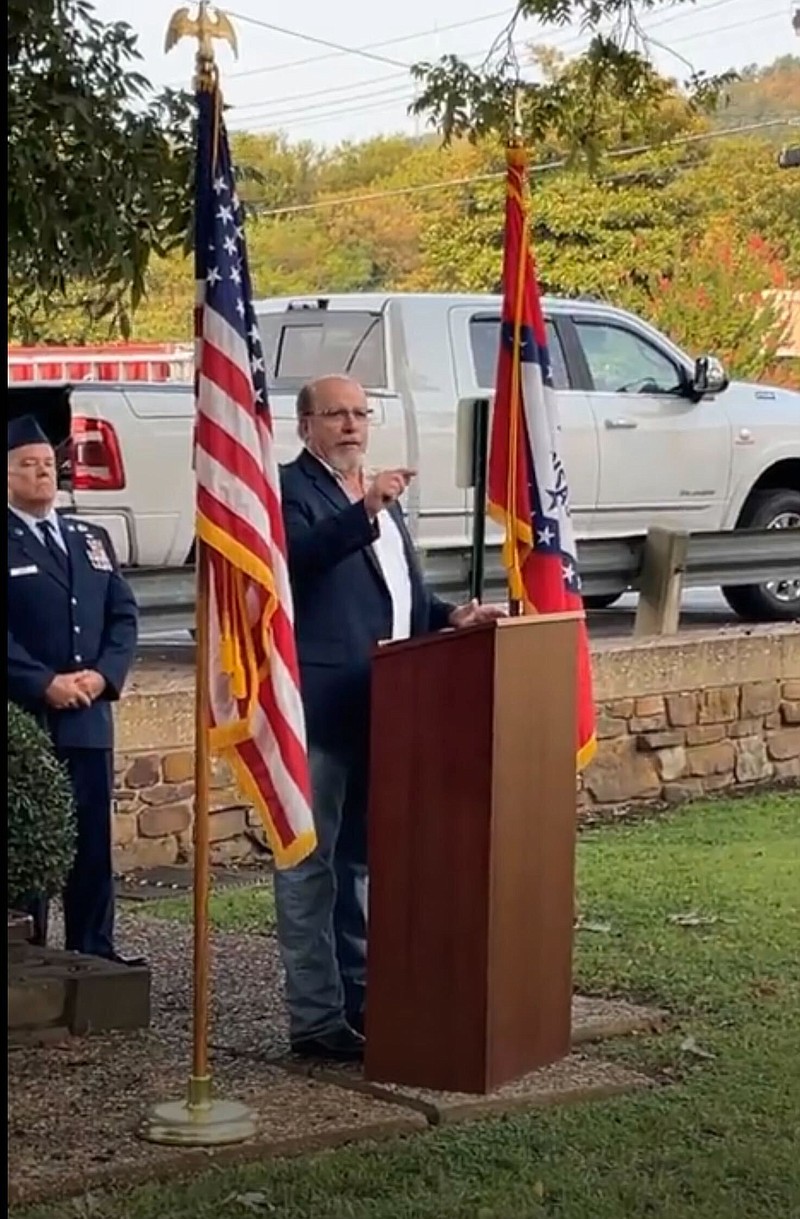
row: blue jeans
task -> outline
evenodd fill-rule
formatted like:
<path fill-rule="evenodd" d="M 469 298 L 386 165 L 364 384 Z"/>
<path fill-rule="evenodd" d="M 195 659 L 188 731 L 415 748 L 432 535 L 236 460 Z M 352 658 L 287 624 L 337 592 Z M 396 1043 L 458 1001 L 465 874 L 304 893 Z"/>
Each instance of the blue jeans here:
<path fill-rule="evenodd" d="M 291 1040 L 320 1036 L 342 1027 L 348 1017 L 363 1013 L 366 980 L 367 895 L 368 891 L 366 828 L 368 781 L 366 760 L 350 758 L 312 746 L 309 751 L 313 806 L 318 842 L 313 854 L 293 869 L 275 870 L 274 881 L 278 942 L 285 973 Z"/>

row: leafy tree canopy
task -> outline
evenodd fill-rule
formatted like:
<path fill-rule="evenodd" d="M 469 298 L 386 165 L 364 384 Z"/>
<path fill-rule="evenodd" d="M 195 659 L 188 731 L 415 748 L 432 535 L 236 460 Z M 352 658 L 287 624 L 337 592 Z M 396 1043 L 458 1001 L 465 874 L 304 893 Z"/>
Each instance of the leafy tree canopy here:
<path fill-rule="evenodd" d="M 426 115 L 447 141 L 459 135 L 474 139 L 496 132 L 507 138 L 515 127 L 528 142 L 557 141 L 593 164 L 607 145 L 609 112 L 616 127 L 622 112 L 626 116 L 619 134 L 622 143 L 635 142 L 635 129 L 672 99 L 682 99 L 684 105 L 699 114 L 713 111 L 724 88 L 736 77 L 732 72 L 710 77 L 691 69 L 682 89 L 664 78 L 650 61 L 648 37 L 640 21 L 641 13 L 691 2 L 687 0 L 519 0 L 512 19 L 498 37 L 483 64 L 475 70 L 457 56 L 447 55 L 437 63 L 418 63 L 412 71 L 423 87 L 412 109 L 417 115 Z M 545 72 L 538 81 L 526 80 L 515 41 L 528 19 L 544 25 L 576 25 L 592 36 L 587 51 L 556 72 Z"/>
<path fill-rule="evenodd" d="M 134 33 L 125 23 L 101 23 L 88 0 L 10 0 L 8 15 L 8 142 L 9 330 L 22 340 L 37 337 L 36 320 L 70 289 L 89 318 L 110 317 L 125 334 L 129 309 L 141 300 L 150 254 L 167 252 L 182 241 L 189 219 L 191 167 L 191 100 L 188 94 L 168 90 L 157 95 L 136 68 L 139 57 Z"/>

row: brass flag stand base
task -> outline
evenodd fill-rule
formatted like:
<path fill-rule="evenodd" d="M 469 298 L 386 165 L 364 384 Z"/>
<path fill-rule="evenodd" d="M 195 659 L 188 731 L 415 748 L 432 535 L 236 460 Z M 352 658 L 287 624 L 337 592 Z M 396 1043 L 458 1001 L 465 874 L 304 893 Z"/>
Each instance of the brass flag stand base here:
<path fill-rule="evenodd" d="M 254 1115 L 245 1105 L 234 1101 L 214 1100 L 212 1096 L 211 1078 L 190 1079 L 188 1100 L 182 1102 L 178 1101 L 161 1102 L 153 1106 L 142 1122 L 139 1131 L 140 1137 L 149 1142 L 189 1147 L 218 1146 L 246 1141 L 255 1135 L 257 1127 Z"/>

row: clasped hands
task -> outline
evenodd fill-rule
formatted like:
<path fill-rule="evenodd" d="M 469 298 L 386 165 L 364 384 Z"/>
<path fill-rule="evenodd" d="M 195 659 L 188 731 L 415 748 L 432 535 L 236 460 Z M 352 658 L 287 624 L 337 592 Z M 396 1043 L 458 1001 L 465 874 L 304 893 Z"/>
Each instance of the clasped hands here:
<path fill-rule="evenodd" d="M 101 674 L 94 670 L 82 670 L 74 673 L 57 674 L 51 681 L 45 692 L 45 699 L 50 707 L 57 709 L 70 709 L 89 706 L 105 691 L 106 681 Z"/>

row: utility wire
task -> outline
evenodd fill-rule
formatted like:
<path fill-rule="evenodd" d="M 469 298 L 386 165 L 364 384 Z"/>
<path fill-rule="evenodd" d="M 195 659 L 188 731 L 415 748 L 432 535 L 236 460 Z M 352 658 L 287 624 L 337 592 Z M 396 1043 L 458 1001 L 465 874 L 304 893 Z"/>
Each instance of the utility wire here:
<path fill-rule="evenodd" d="M 369 51 L 408 42 L 497 19 L 511 16 L 515 9 L 508 8 L 466 20 L 362 45 L 361 47 L 335 51 L 302 59 L 259 68 L 228 73 L 227 79 L 249 77 L 265 73 L 286 70 L 335 58 L 347 53 L 359 54 L 364 51 Z M 732 0 L 716 0 L 717 3 L 728 3 Z"/>
<path fill-rule="evenodd" d="M 366 54 L 380 48 L 399 44 L 512 15 L 517 10 L 508 8 L 470 19 L 366 44 L 356 47 L 348 47 L 296 31 L 277 26 L 243 14 L 230 13 L 236 19 L 306 41 L 335 48 L 325 54 L 258 68 L 229 73 L 226 79 L 237 79 L 304 66 L 344 55 L 353 55 L 375 59 L 396 66 L 409 67 L 392 59 Z M 646 29 L 655 29 L 700 12 L 704 13 L 743 0 L 715 0 L 701 9 L 695 8 L 685 11 L 668 14 L 647 26 Z M 564 41 L 555 38 L 550 45 L 563 45 L 580 40 L 584 35 L 571 35 Z M 546 25 L 539 34 L 545 34 Z"/>
<path fill-rule="evenodd" d="M 499 180 L 505 177 L 505 170 L 490 173 L 421 184 L 355 196 L 337 197 L 306 203 L 273 208 L 264 208 L 257 204 L 248 204 L 248 210 L 267 218 L 311 212 L 328 208 L 341 208 L 357 204 L 426 193 L 463 186 Z M 627 158 L 663 149 L 687 146 L 702 142 L 800 124 L 800 113 L 793 116 L 763 121 L 722 129 L 679 137 L 656 144 L 652 143 L 614 149 L 607 154 L 612 158 Z M 565 168 L 569 163 L 567 157 L 545 162 L 535 163 L 528 168 L 530 173 L 543 173 Z"/>
<path fill-rule="evenodd" d="M 361 48 L 348 47 L 324 38 L 293 30 L 255 18 L 234 12 L 228 10 L 228 15 L 232 18 L 257 27 L 262 28 L 317 45 L 330 48 L 340 53 L 355 55 L 392 66 L 409 69 L 411 65 L 399 60 L 395 59 Z"/>
<path fill-rule="evenodd" d="M 407 72 L 397 72 L 362 81 L 313 91 L 309 93 L 297 93 L 271 102 L 266 100 L 231 106 L 231 118 L 238 118 L 240 114 L 244 123 L 302 119 L 307 112 L 318 110 L 328 101 L 310 106 L 301 105 L 284 108 L 285 103 L 304 102 L 306 98 L 321 97 L 327 98 L 330 93 L 352 93 L 352 96 L 336 98 L 330 111 L 330 117 L 353 113 L 351 103 L 358 101 L 366 102 L 394 92 L 400 100 L 413 91 L 415 82 L 407 79 Z M 702 31 L 672 40 L 672 46 L 711 36 L 716 36 L 781 16 L 783 8 L 771 10 L 741 22 Z M 562 41 L 555 40 L 547 45 L 557 49 L 580 42 L 586 35 L 573 35 Z M 370 91 L 362 94 L 354 91 L 376 84 L 392 81 L 405 80 L 405 84 Z M 482 50 L 460 56 L 464 62 L 485 56 Z M 717 0 L 717 5 L 729 3 L 732 0 Z M 244 110 L 257 110 L 257 113 L 245 115 Z M 645 37 L 654 26 L 643 29 Z M 518 43 L 518 49 L 522 50 L 526 44 Z M 339 104 L 348 108 L 339 109 Z M 235 129 L 246 129 L 240 126 Z"/>

